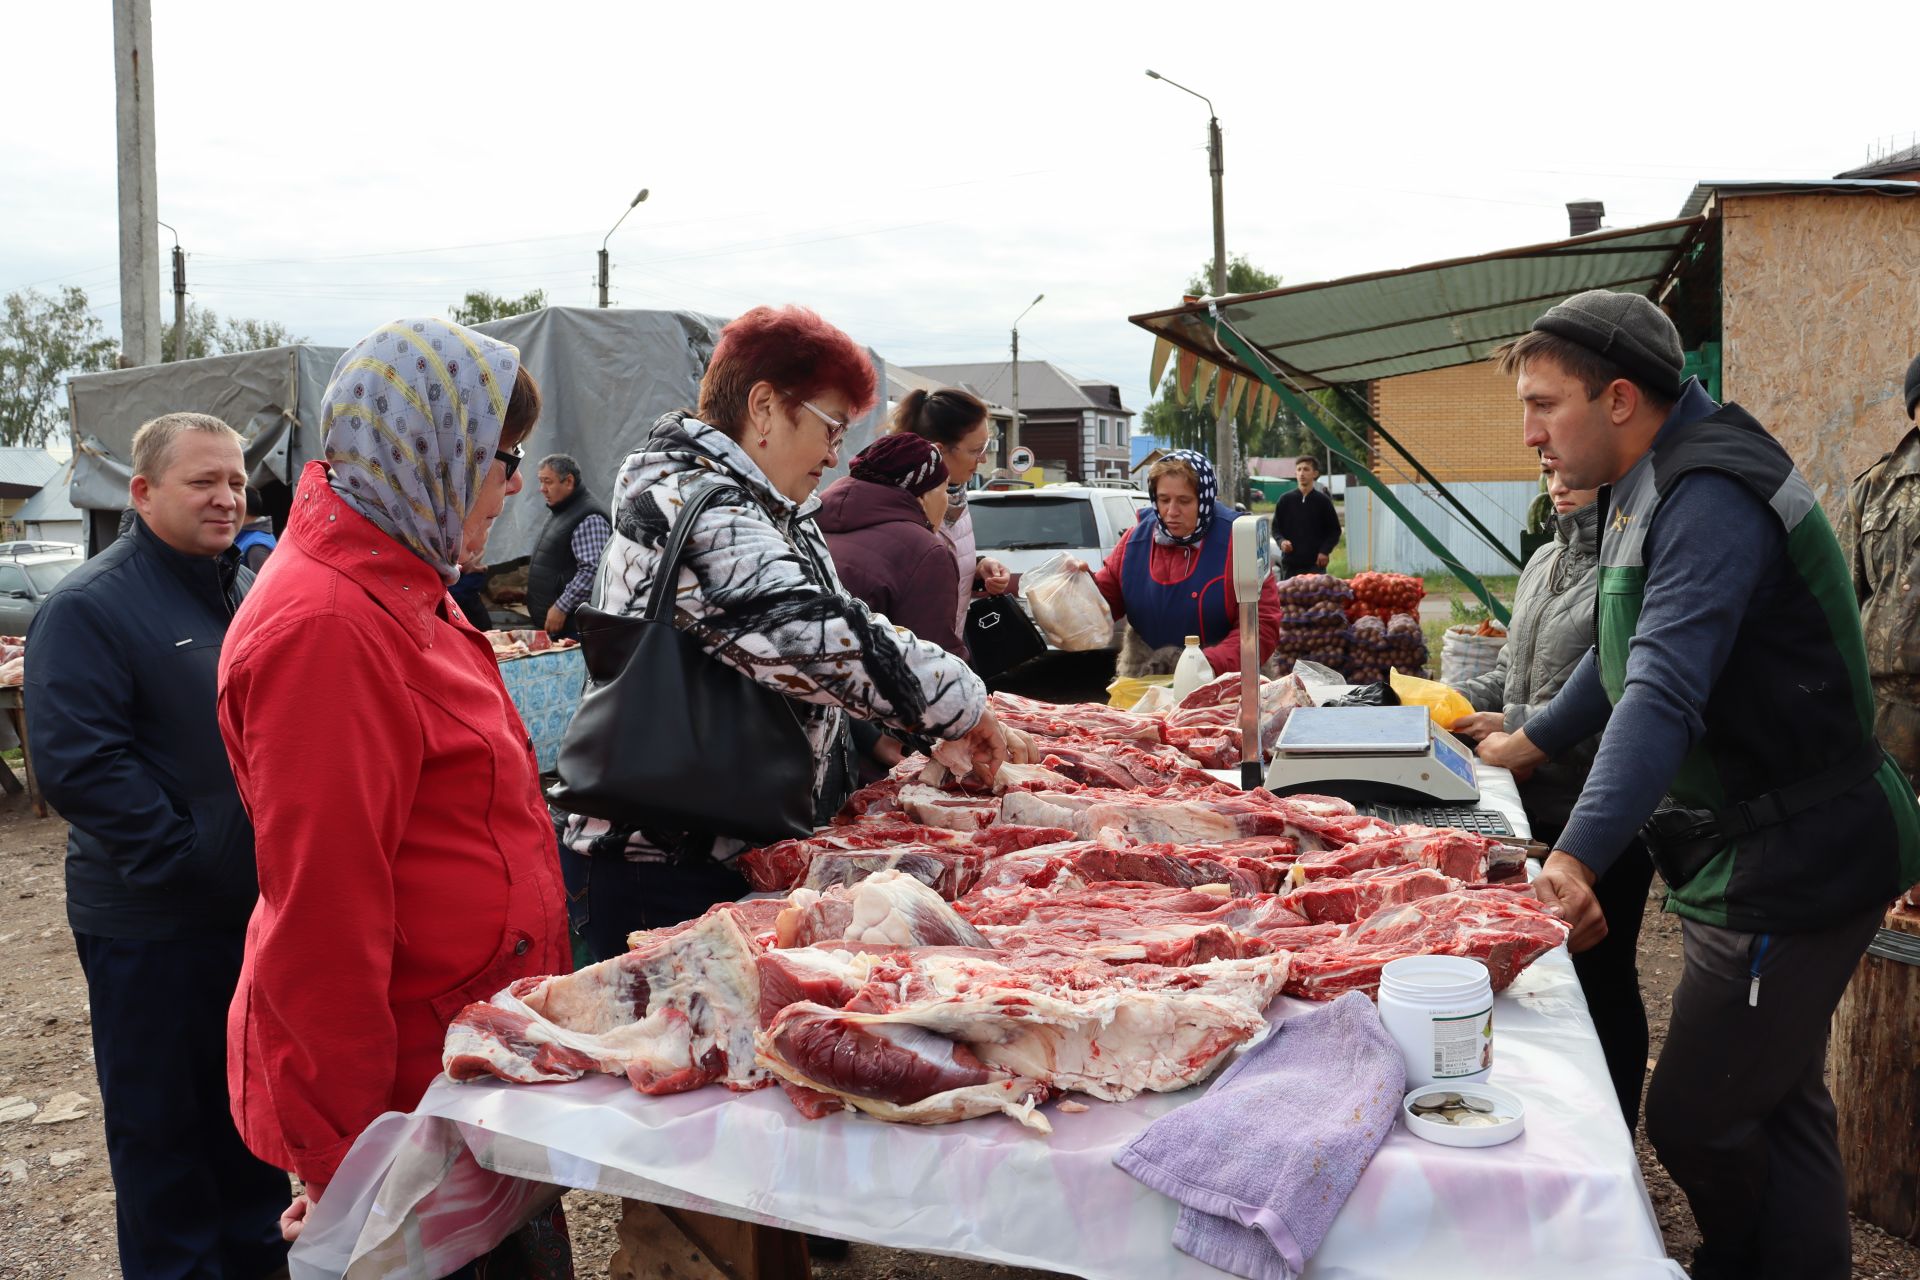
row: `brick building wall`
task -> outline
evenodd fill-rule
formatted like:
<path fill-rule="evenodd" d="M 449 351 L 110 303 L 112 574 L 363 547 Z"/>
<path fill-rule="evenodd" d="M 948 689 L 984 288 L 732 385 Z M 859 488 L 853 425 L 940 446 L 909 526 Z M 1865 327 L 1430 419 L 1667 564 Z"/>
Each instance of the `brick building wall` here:
<path fill-rule="evenodd" d="M 1489 362 L 1483 362 L 1380 380 L 1372 384 L 1372 410 L 1377 421 L 1412 451 L 1441 482 L 1535 480 L 1539 474 L 1538 457 L 1522 443 L 1521 411 L 1512 378 L 1501 376 Z M 1373 442 L 1376 460 L 1375 473 L 1389 483 L 1412 483 L 1418 475 L 1405 458 L 1376 437 Z"/>

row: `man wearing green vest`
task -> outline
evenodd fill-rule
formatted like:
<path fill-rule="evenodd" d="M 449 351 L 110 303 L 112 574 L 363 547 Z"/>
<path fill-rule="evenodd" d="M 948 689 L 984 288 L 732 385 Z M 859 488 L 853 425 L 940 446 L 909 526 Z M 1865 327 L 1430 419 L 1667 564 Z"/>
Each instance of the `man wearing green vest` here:
<path fill-rule="evenodd" d="M 1502 372 L 1516 374 L 1526 442 L 1572 488 L 1602 488 L 1596 643 L 1554 700 L 1518 733 L 1489 735 L 1480 756 L 1523 773 L 1605 729 L 1581 797 L 1534 887 L 1573 927 L 1572 950 L 1590 948 L 1607 930 L 1591 886 L 1640 830 L 1668 887 L 1667 909 L 1682 917 L 1686 961 L 1646 1103 L 1646 1134 L 1690 1202 L 1703 1239 L 1691 1275 L 1844 1280 L 1850 1273 L 1850 1234 L 1833 1105 L 1822 1080 L 1829 1017 L 1892 898 L 1920 879 L 1920 811 L 1910 786 L 1873 738 L 1874 700 L 1848 564 L 1808 484 L 1764 427 L 1735 404 L 1718 405 L 1694 378 L 1682 382 L 1682 345 L 1672 322 L 1644 296 L 1590 290 L 1554 306 L 1497 356 Z"/>

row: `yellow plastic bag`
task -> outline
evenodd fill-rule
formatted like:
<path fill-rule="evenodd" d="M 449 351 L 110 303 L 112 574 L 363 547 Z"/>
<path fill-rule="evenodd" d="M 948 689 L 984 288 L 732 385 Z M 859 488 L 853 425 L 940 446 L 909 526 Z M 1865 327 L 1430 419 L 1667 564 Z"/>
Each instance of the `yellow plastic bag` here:
<path fill-rule="evenodd" d="M 1427 706 L 1432 720 L 1443 729 L 1450 729 L 1455 720 L 1473 713 L 1473 708 L 1464 696 L 1450 686 L 1438 682 L 1401 674 L 1397 669 L 1389 672 L 1390 686 L 1403 705 Z"/>
<path fill-rule="evenodd" d="M 1158 686 L 1170 688 L 1174 678 L 1170 674 L 1162 676 L 1134 677 L 1117 676 L 1107 687 L 1109 695 L 1109 706 L 1120 709 L 1132 709 L 1149 688 Z"/>

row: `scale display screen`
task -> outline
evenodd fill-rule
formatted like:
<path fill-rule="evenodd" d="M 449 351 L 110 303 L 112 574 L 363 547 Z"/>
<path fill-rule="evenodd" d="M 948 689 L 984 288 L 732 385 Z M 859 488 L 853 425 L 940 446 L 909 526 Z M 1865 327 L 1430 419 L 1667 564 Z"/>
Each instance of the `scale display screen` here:
<path fill-rule="evenodd" d="M 1426 752 L 1432 739 L 1429 713 L 1421 707 L 1334 708 L 1300 707 L 1290 712 L 1276 747 L 1281 754 L 1417 755 Z M 1468 764 L 1468 781 L 1473 776 Z"/>
<path fill-rule="evenodd" d="M 1436 760 L 1468 785 L 1477 787 L 1473 756 L 1460 744 L 1447 733 L 1432 733 L 1432 744 Z"/>

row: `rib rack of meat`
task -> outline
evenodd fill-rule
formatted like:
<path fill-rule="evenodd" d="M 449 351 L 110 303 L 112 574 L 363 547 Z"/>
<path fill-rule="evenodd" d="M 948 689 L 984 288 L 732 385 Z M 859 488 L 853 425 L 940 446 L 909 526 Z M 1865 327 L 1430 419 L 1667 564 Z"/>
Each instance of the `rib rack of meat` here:
<path fill-rule="evenodd" d="M 1526 891 L 1487 888 L 1446 893 L 1386 908 L 1350 926 L 1338 940 L 1309 947 L 1295 954 L 1287 993 L 1315 1000 L 1329 1000 L 1352 989 L 1376 992 L 1381 969 L 1389 960 L 1420 954 L 1470 956 L 1486 964 L 1494 991 L 1504 990 L 1524 967 L 1567 939 L 1569 928 Z"/>

